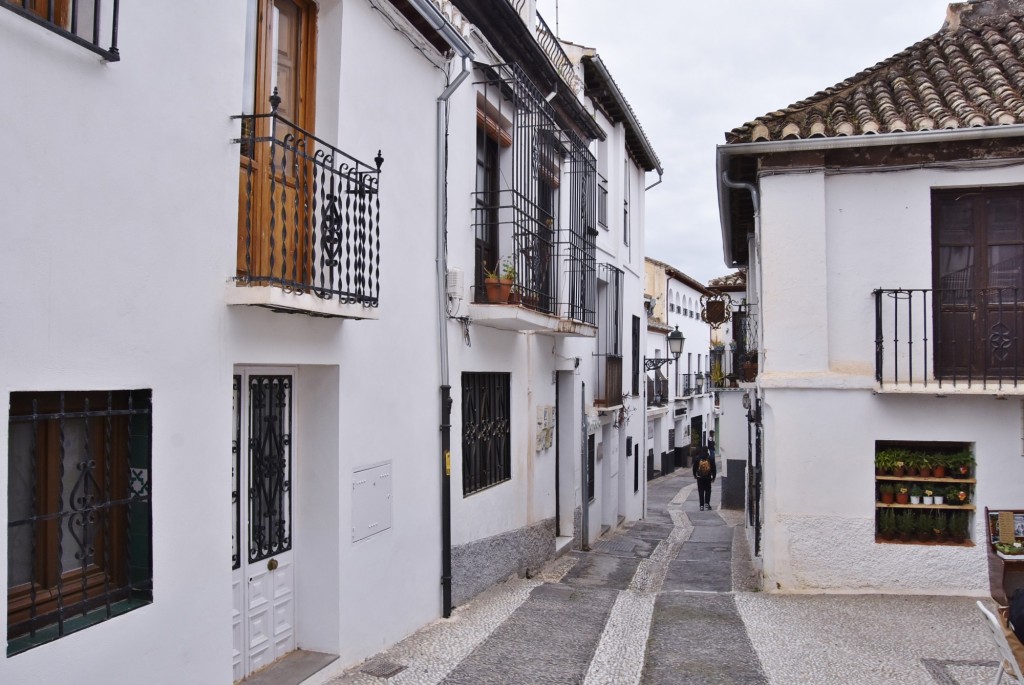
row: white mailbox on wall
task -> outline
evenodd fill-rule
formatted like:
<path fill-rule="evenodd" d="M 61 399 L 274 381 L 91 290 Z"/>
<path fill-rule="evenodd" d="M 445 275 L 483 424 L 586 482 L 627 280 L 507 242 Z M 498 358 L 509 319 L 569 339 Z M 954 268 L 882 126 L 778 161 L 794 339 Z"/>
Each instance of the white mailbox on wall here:
<path fill-rule="evenodd" d="M 392 498 L 391 461 L 378 464 L 361 467 L 353 471 L 352 514 L 352 542 L 362 540 L 389 529 L 392 524 Z"/>

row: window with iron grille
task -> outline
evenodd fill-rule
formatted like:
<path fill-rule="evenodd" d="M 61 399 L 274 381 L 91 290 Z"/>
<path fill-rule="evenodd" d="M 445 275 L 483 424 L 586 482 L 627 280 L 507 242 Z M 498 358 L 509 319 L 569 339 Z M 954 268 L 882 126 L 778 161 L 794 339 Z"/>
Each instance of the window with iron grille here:
<path fill-rule="evenodd" d="M 151 390 L 84 392 L 13 392 L 10 396 L 8 455 L 8 578 L 7 651 L 8 657 L 152 602 L 151 475 Z"/>
<path fill-rule="evenodd" d="M 511 479 L 510 446 L 510 373 L 462 373 L 463 469 L 463 493 L 468 495 Z"/>
<path fill-rule="evenodd" d="M 109 62 L 120 61 L 120 55 L 117 45 L 119 2 L 102 3 L 98 0 L 91 2 L 80 2 L 76 0 L 0 0 L 0 8 L 6 8 L 43 27 L 101 56 Z"/>

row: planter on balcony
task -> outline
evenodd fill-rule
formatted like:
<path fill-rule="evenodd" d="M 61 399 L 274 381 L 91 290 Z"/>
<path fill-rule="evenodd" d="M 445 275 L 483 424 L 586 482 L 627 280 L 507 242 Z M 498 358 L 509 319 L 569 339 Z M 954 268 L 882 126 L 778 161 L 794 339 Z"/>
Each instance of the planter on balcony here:
<path fill-rule="evenodd" d="M 507 304 L 514 284 L 514 279 L 498 278 L 486 278 L 484 281 L 487 300 L 489 304 Z"/>

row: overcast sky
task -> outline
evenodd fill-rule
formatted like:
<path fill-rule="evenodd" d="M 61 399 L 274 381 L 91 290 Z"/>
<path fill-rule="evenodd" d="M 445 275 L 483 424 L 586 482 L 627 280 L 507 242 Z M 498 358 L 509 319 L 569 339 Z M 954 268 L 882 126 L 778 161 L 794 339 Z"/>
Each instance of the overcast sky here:
<path fill-rule="evenodd" d="M 724 132 L 771 111 L 775 111 L 833 85 L 935 33 L 944 22 L 947 0 L 861 0 L 855 3 L 836 3 L 825 0 L 776 0 L 768 4 L 751 0 L 557 0 L 558 34 L 565 40 L 596 48 L 636 114 L 665 170 L 664 182 L 647 192 L 646 253 L 702 281 L 732 272 L 723 262 L 715 173 L 715 147 L 724 142 Z M 538 0 L 538 10 L 554 31 L 556 23 L 556 0 Z M 656 182 L 658 175 L 650 173 L 646 185 Z"/>

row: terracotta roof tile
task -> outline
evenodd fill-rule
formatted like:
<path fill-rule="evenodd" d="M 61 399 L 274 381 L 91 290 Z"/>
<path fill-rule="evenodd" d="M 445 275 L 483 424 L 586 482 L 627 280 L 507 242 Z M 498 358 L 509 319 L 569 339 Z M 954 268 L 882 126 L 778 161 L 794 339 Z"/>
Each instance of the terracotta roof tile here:
<path fill-rule="evenodd" d="M 726 143 L 739 143 L 994 126 L 1024 123 L 1024 0 L 981 0 L 951 4 L 946 24 L 936 34 L 830 88 L 776 112 L 769 113 L 726 133 Z"/>

